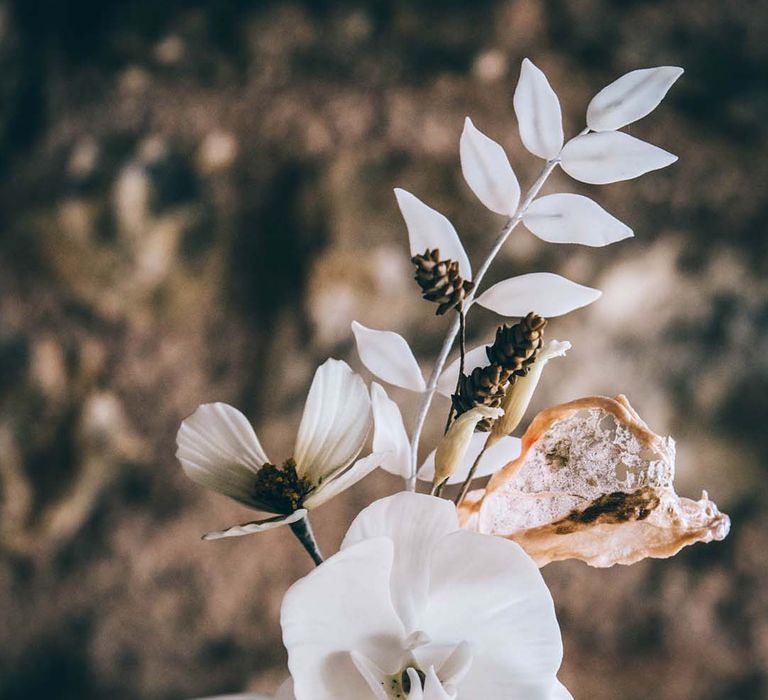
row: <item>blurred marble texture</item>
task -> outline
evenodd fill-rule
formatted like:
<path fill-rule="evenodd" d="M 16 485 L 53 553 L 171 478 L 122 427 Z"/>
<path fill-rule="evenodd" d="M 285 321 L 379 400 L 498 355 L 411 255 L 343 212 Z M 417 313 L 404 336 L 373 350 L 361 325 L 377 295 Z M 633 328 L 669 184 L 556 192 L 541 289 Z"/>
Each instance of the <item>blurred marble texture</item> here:
<path fill-rule="evenodd" d="M 761 553 L 768 542 L 764 492 L 768 371 L 768 301 L 766 290 L 765 124 L 768 11 L 747 2 L 484 1 L 475 3 L 285 2 L 39 2 L 0 2 L 0 414 L 0 698 L 179 698 L 243 689 L 272 690 L 285 673 L 277 619 L 281 594 L 309 565 L 286 531 L 215 544 L 199 542 L 199 533 L 250 518 L 250 513 L 192 485 L 175 464 L 173 438 L 178 422 L 202 401 L 225 400 L 245 410 L 275 457 L 288 456 L 315 364 L 331 354 L 359 366 L 348 329 L 352 319 L 405 334 L 427 371 L 447 323 L 418 298 L 392 187 L 405 186 L 453 220 L 477 266 L 501 222 L 472 199 L 458 168 L 458 139 L 465 114 L 505 146 L 524 186 L 540 166 L 519 144 L 511 101 L 520 60 L 529 55 L 548 75 L 564 106 L 566 133 L 578 132 L 589 96 L 616 76 L 636 67 L 668 63 L 686 66 L 686 74 L 659 110 L 629 130 L 681 156 L 673 167 L 630 182 L 592 189 L 557 173 L 544 190 L 586 193 L 634 228 L 637 237 L 606 249 L 551 246 L 518 229 L 488 279 L 547 269 L 605 290 L 600 303 L 550 323 L 548 334 L 574 343 L 568 358 L 549 365 L 531 410 L 591 393 L 625 393 L 654 430 L 678 440 L 678 492 L 693 497 L 704 486 L 734 522 L 726 542 L 692 548 L 675 559 L 600 572 L 572 562 L 544 569 L 558 606 L 566 647 L 563 679 L 577 698 L 751 699 L 768 694 L 768 588 Z M 315 524 L 325 550 L 333 551 L 357 509 L 400 484 L 379 473 L 316 513 Z M 479 309 L 470 316 L 469 343 L 488 340 L 499 318 Z M 440 402 L 425 443 L 436 440 L 448 405 Z M 395 390 L 410 416 L 415 397 Z"/>

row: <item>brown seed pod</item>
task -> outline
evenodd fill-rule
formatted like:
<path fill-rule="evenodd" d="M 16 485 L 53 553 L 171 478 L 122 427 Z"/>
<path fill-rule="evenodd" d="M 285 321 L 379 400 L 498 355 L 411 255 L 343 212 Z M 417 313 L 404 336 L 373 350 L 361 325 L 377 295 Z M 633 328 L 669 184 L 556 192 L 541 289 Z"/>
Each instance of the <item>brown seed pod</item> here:
<path fill-rule="evenodd" d="M 412 256 L 412 261 L 416 266 L 415 278 L 422 290 L 423 298 L 438 304 L 436 314 L 441 315 L 453 308 L 461 309 L 464 300 L 474 287 L 474 283 L 463 280 L 460 274 L 458 262 L 449 259 L 441 260 L 439 249 L 427 249 L 423 255 Z"/>

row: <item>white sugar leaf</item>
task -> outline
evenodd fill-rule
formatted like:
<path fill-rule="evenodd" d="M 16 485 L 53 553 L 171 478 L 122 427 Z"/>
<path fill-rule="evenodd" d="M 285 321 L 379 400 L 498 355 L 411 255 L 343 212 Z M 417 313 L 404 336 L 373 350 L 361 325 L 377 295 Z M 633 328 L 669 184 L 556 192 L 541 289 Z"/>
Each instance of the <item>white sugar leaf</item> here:
<path fill-rule="evenodd" d="M 561 165 L 564 171 L 577 180 L 591 184 L 605 184 L 634 178 L 651 171 L 668 166 L 678 160 L 676 156 L 660 148 L 624 133 L 609 131 L 578 136 L 566 144 L 561 153 Z"/>
<path fill-rule="evenodd" d="M 373 452 L 381 455 L 380 466 L 391 473 L 406 478 L 410 473 L 410 445 L 408 436 L 399 407 L 387 394 L 383 387 L 375 382 L 371 383 L 371 396 L 374 421 Z"/>
<path fill-rule="evenodd" d="M 630 237 L 634 234 L 631 229 L 606 211 L 590 198 L 575 194 L 563 193 L 540 197 L 531 204 L 525 214 L 523 220 L 527 228 L 542 240 L 553 243 L 575 243 L 595 247 L 604 246 Z"/>
<path fill-rule="evenodd" d="M 553 273 L 530 273 L 505 280 L 492 286 L 477 299 L 477 303 L 501 315 L 511 317 L 522 317 L 532 311 L 545 317 L 553 317 L 562 315 L 593 302 L 601 296 L 601 291 L 580 285 Z"/>
<path fill-rule="evenodd" d="M 447 366 L 441 374 L 437 386 L 437 392 L 443 395 L 449 397 L 455 392 L 457 384 L 460 366 L 460 358 L 458 358 Z M 468 374 L 477 367 L 486 366 L 489 362 L 486 351 L 486 345 L 481 345 L 469 351 L 465 354 L 464 374 Z"/>
<path fill-rule="evenodd" d="M 592 99 L 587 110 L 587 124 L 590 129 L 597 132 L 615 130 L 638 120 L 647 115 L 656 108 L 674 83 L 684 72 L 682 68 L 671 66 L 663 66 L 631 71 L 604 88 Z"/>
<path fill-rule="evenodd" d="M 512 216 L 516 211 L 520 196 L 520 187 L 516 176 L 502 147 L 477 129 L 467 116 L 460 142 L 460 156 L 463 175 L 469 187 L 483 204 L 490 210 L 503 215 Z"/>
<path fill-rule="evenodd" d="M 358 353 L 362 362 L 370 372 L 381 379 L 393 385 L 414 391 L 421 392 L 425 390 L 425 383 L 419 366 L 406 340 L 395 332 L 370 329 L 353 320 L 352 329 L 355 337 Z"/>
<path fill-rule="evenodd" d="M 557 96 L 551 87 L 544 73 L 526 58 L 522 64 L 519 81 L 514 96 L 513 102 L 518 121 L 521 140 L 528 151 L 544 159 L 551 159 L 557 156 L 563 145 L 563 133 L 561 109 Z"/>
<path fill-rule="evenodd" d="M 470 263 L 462 244 L 454 227 L 446 217 L 427 205 L 410 193 L 397 187 L 394 191 L 408 230 L 411 255 L 423 254 L 427 249 L 440 249 L 441 259 L 450 259 L 458 262 L 461 275 L 465 280 L 471 280 L 472 276 Z"/>

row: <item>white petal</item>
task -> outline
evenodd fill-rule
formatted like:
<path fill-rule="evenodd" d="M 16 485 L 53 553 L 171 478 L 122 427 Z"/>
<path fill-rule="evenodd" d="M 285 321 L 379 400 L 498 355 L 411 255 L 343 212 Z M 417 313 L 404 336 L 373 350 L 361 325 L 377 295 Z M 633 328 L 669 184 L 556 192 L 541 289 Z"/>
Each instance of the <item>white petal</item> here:
<path fill-rule="evenodd" d="M 351 464 L 362 448 L 370 428 L 371 418 L 370 398 L 363 380 L 343 361 L 328 359 L 316 372 L 306 402 L 297 438 L 294 456 L 298 474 L 319 485 L 330 474 Z"/>
<path fill-rule="evenodd" d="M 213 531 L 208 533 L 203 536 L 203 540 L 213 540 L 231 537 L 237 537 L 266 531 L 296 522 L 304 517 L 307 512 L 305 509 L 299 509 L 288 515 L 281 515 L 270 518 L 234 526 L 222 531 Z"/>
<path fill-rule="evenodd" d="M 325 481 L 308 497 L 304 501 L 304 506 L 309 509 L 316 508 L 363 479 L 378 466 L 382 463 L 383 459 L 381 454 L 374 453 L 357 461 L 347 470 Z"/>
<path fill-rule="evenodd" d="M 351 658 L 352 650 L 374 660 L 383 668 L 397 667 L 402 651 L 403 628 L 391 604 L 389 583 L 393 554 L 393 543 L 389 538 L 381 537 L 360 542 L 337 553 L 290 587 L 284 598 L 281 611 L 283 641 L 288 653 L 288 662 L 298 700 L 359 700 L 370 696 L 369 686 L 357 670 Z"/>
<path fill-rule="evenodd" d="M 385 684 L 390 674 L 383 670 L 370 659 L 362 654 L 352 650 L 350 655 L 353 662 L 360 675 L 366 682 L 377 700 L 388 700 L 388 694 L 384 689 Z"/>
<path fill-rule="evenodd" d="M 554 684 L 553 689 L 550 694 L 548 700 L 573 700 L 573 696 L 571 694 L 567 689 L 559 680 L 555 680 Z"/>
<path fill-rule="evenodd" d="M 451 695 L 444 689 L 433 668 L 429 668 L 426 674 L 425 684 L 423 692 L 423 700 L 453 700 L 455 696 Z M 415 679 L 409 675 L 413 688 L 414 680 L 419 680 L 414 671 Z"/>
<path fill-rule="evenodd" d="M 454 686 L 460 683 L 471 667 L 473 656 L 471 646 L 465 641 L 461 641 L 441 665 L 439 669 L 439 676 L 444 684 Z"/>
<path fill-rule="evenodd" d="M 460 156 L 463 175 L 469 187 L 487 208 L 499 214 L 510 216 L 515 215 L 520 197 L 520 186 L 503 148 L 476 128 L 469 117 L 467 117 L 460 141 Z"/>
<path fill-rule="evenodd" d="M 406 340 L 396 332 L 371 329 L 353 320 L 351 327 L 355 337 L 358 354 L 365 367 L 376 376 L 389 383 L 413 391 L 420 392 L 424 391 L 426 385 L 418 364 Z"/>
<path fill-rule="evenodd" d="M 430 564 L 431 581 L 428 607 L 423 620 L 423 628 L 435 639 L 460 639 L 470 643 L 474 661 L 459 687 L 459 698 L 548 698 L 562 655 L 561 640 L 551 597 L 535 563 L 518 547 L 508 547 L 513 542 L 460 530 L 436 542 Z"/>
<path fill-rule="evenodd" d="M 676 156 L 660 148 L 624 133 L 610 132 L 592 133 L 578 136 L 567 143 L 563 149 L 561 165 L 564 171 L 577 180 L 591 184 L 604 184 L 631 179 L 651 171 L 666 167 L 678 160 Z"/>
<path fill-rule="evenodd" d="M 176 437 L 177 449 L 176 455 L 188 477 L 197 483 L 248 505 L 253 505 L 252 498 L 254 476 L 261 466 L 268 460 L 250 423 L 242 413 L 233 407 L 223 403 L 202 404 L 191 416 L 182 422 Z"/>
<path fill-rule="evenodd" d="M 395 544 L 394 564 L 391 573 L 391 597 L 395 608 L 403 622 L 406 634 L 421 629 L 418 623 L 419 616 L 425 606 L 429 579 L 425 563 L 437 541 L 459 528 L 455 506 L 447 500 L 410 492 L 401 492 L 392 496 L 378 500 L 363 510 L 352 523 L 341 545 L 342 550 L 372 538 L 389 537 Z"/>
<path fill-rule="evenodd" d="M 382 455 L 381 467 L 391 473 L 404 478 L 410 476 L 410 443 L 399 407 L 387 394 L 383 387 L 374 381 L 371 386 L 371 394 L 374 424 L 373 451 Z"/>
<path fill-rule="evenodd" d="M 494 473 L 519 456 L 521 449 L 520 438 L 508 436 L 502 438 L 488 449 L 481 460 L 475 474 L 475 478 L 481 478 Z M 460 466 L 448 480 L 449 485 L 463 483 L 467 476 L 472 465 L 482 449 L 491 433 L 485 432 L 476 432 L 472 437 L 464 458 Z M 435 451 L 433 450 L 427 457 L 419 471 L 418 475 L 419 479 L 432 482 L 434 475 L 434 463 Z"/>
<path fill-rule="evenodd" d="M 553 317 L 562 315 L 596 301 L 601 295 L 600 291 L 573 282 L 553 273 L 530 273 L 505 280 L 492 286 L 477 299 L 477 303 L 501 315 L 511 317 L 523 317 L 532 310 L 545 317 Z"/>
<path fill-rule="evenodd" d="M 457 384 L 460 367 L 460 358 L 458 358 L 442 371 L 438 381 L 437 390 L 440 394 L 449 397 L 455 393 Z M 468 374 L 477 367 L 487 366 L 489 362 L 486 351 L 486 345 L 482 345 L 474 348 L 465 354 L 465 360 L 464 373 Z"/>
<path fill-rule="evenodd" d="M 574 243 L 596 247 L 604 246 L 632 236 L 633 230 L 611 215 L 590 198 L 581 195 L 564 193 L 550 195 L 538 198 L 530 205 L 523 218 L 526 227 L 542 240 L 553 243 Z"/>
<path fill-rule="evenodd" d="M 682 68 L 669 66 L 635 70 L 624 75 L 601 90 L 591 101 L 587 110 L 587 124 L 590 129 L 597 132 L 615 130 L 640 119 L 648 114 L 656 108 L 674 83 L 684 73 Z"/>
<path fill-rule="evenodd" d="M 465 280 L 471 280 L 472 274 L 469 260 L 454 227 L 444 215 L 429 207 L 412 194 L 397 187 L 394 191 L 402 214 L 408 230 L 411 255 L 423 254 L 427 249 L 439 249 L 441 259 L 450 259 L 458 262 L 461 275 Z"/>
<path fill-rule="evenodd" d="M 551 159 L 557 156 L 563 145 L 563 133 L 561 109 L 557 96 L 551 87 L 544 73 L 527 58 L 522 63 L 519 81 L 514 96 L 513 102 L 518 121 L 521 140 L 528 151 L 544 159 Z"/>

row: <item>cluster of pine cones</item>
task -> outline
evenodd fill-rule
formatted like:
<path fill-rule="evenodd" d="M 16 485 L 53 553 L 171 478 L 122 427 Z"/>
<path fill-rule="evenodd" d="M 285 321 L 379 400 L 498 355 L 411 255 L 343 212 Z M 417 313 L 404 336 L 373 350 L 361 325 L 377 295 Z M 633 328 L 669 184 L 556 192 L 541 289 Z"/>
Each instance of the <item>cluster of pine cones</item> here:
<path fill-rule="evenodd" d="M 543 342 L 543 331 L 548 321 L 532 312 L 519 322 L 511 326 L 503 325 L 498 328 L 494 343 L 485 349 L 490 365 L 476 368 L 471 373 L 460 377 L 457 393 L 452 396 L 453 407 L 457 416 L 480 404 L 495 407 L 500 407 L 509 387 L 513 385 L 519 376 L 525 376 L 536 359 Z M 477 431 L 489 431 L 492 423 L 486 418 L 478 424 Z"/>

